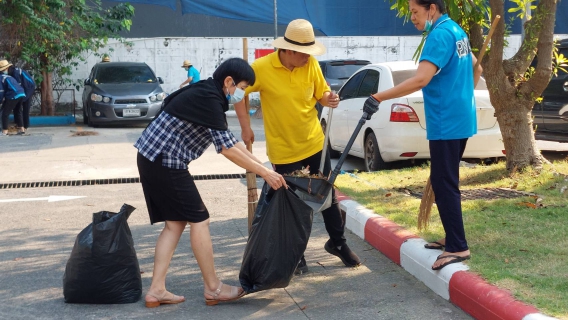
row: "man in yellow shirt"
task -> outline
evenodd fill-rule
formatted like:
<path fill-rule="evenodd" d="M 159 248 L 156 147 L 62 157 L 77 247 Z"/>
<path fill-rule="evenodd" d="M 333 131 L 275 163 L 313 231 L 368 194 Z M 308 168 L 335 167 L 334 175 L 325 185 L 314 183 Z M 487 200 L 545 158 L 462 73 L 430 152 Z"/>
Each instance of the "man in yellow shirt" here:
<path fill-rule="evenodd" d="M 273 46 L 279 50 L 257 60 L 252 64 L 256 77 L 255 84 L 247 88 L 246 93 L 259 92 L 261 97 L 268 156 L 276 172 L 286 174 L 309 166 L 310 174 L 318 174 L 324 141 L 324 135 L 319 122 L 315 105 L 318 100 L 321 105 L 336 108 L 340 102 L 337 94 L 331 93 L 317 61 L 312 55 L 320 55 L 325 53 L 326 49 L 320 42 L 316 41 L 311 23 L 301 18 L 290 22 L 283 37 L 274 40 Z M 330 237 L 324 247 L 326 251 L 339 257 L 346 266 L 352 267 L 361 264 L 358 256 L 349 249 L 344 236 L 344 226 L 335 192 L 332 191 L 333 201 L 332 206 L 322 212 L 326 229 Z M 242 130 L 242 138 L 245 143 L 254 142 L 254 134 L 250 126 L 250 119 L 246 110 L 245 104 L 242 102 L 234 105 Z M 303 256 L 296 270 L 296 275 L 309 271 Z M 328 176 L 331 170 L 331 163 L 328 154 L 325 160 L 323 175 Z"/>

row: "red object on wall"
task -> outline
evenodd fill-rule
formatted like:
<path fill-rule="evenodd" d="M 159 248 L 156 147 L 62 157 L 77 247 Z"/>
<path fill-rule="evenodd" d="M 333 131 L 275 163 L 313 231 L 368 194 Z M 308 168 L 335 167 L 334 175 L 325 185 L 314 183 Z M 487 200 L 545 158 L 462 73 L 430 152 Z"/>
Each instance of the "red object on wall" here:
<path fill-rule="evenodd" d="M 255 49 L 255 59 L 262 57 L 274 52 L 274 49 Z"/>

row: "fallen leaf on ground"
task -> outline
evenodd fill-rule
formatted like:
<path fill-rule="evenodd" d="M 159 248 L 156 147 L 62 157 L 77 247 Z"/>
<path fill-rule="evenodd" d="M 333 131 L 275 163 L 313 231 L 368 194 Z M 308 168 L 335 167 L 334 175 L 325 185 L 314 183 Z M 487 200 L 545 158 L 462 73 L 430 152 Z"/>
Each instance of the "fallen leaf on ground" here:
<path fill-rule="evenodd" d="M 302 306 L 304 307 L 300 308 L 300 310 L 304 310 L 308 307 L 306 306 Z"/>
<path fill-rule="evenodd" d="M 536 205 L 528 202 L 522 202 L 520 203 L 519 204 L 519 205 L 524 206 L 535 209 L 538 207 Z"/>
<path fill-rule="evenodd" d="M 99 133 L 94 131 L 75 131 L 71 136 L 71 137 L 78 136 L 92 136 L 99 135 Z"/>
<path fill-rule="evenodd" d="M 393 194 L 392 193 L 389 193 L 385 194 L 385 197 L 389 197 Z"/>

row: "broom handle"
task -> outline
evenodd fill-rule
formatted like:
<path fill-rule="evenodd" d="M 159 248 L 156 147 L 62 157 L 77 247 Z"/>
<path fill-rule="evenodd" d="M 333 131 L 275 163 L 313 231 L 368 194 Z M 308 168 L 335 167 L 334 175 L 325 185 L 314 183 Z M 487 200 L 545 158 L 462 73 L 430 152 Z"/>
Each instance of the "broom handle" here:
<path fill-rule="evenodd" d="M 483 44 L 478 58 L 476 63 L 474 67 L 474 73 L 476 69 L 477 69 L 481 62 L 485 53 L 490 40 L 496 27 L 498 22 L 501 18 L 500 15 L 496 15 L 491 26 L 487 36 Z"/>
<path fill-rule="evenodd" d="M 329 108 L 328 116 L 324 136 L 324 142 L 320 163 L 319 172 L 323 173 L 327 152 L 329 137 L 329 132 L 334 108 Z"/>

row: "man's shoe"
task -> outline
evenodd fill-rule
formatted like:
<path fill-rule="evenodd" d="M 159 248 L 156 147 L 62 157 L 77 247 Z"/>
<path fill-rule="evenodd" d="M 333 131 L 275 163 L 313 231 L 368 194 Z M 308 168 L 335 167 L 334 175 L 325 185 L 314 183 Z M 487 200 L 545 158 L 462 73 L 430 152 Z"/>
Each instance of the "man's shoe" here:
<path fill-rule="evenodd" d="M 336 256 L 340 258 L 343 263 L 348 267 L 354 267 L 360 265 L 360 260 L 358 256 L 350 249 L 346 243 L 338 247 L 333 245 L 331 239 L 326 242 L 324 247 L 327 252 Z"/>
<path fill-rule="evenodd" d="M 297 267 L 294 272 L 295 275 L 301 275 L 307 273 L 308 273 L 308 267 L 304 257 L 302 257 Z"/>

